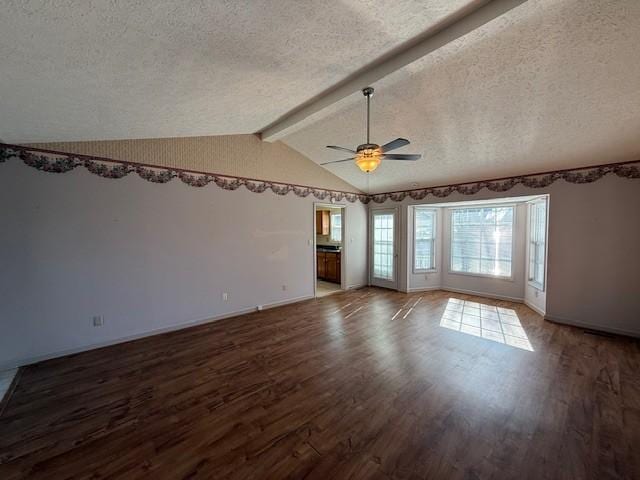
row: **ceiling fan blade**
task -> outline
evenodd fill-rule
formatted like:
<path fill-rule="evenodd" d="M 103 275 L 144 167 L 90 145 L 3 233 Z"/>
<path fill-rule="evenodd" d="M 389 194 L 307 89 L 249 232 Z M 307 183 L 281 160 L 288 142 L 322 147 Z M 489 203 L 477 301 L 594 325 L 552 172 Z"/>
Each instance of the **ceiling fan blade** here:
<path fill-rule="evenodd" d="M 381 152 L 384 153 L 410 144 L 409 140 L 402 138 L 398 138 L 380 147 Z"/>
<path fill-rule="evenodd" d="M 329 164 L 338 163 L 349 161 L 351 161 L 355 159 L 355 157 L 351 157 L 346 159 L 333 161 L 322 163 L 319 165 L 325 165 Z"/>
<path fill-rule="evenodd" d="M 357 151 L 346 148 L 338 146 L 337 146 L 330 145 L 325 148 L 329 148 L 341 151 L 343 151 L 355 154 L 356 152 Z"/>
<path fill-rule="evenodd" d="M 417 160 L 421 158 L 421 154 L 383 154 L 382 157 L 383 158 L 387 160 L 402 160 L 413 161 Z"/>

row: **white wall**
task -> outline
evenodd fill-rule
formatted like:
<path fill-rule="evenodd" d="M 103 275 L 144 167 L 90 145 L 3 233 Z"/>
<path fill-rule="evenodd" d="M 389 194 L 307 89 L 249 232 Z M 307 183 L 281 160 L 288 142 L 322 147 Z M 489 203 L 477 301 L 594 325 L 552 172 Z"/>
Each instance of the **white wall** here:
<path fill-rule="evenodd" d="M 620 333 L 640 336 L 640 181 L 608 177 L 588 185 L 568 185 L 564 188 L 560 185 L 550 190 L 547 317 L 552 320 Z"/>
<path fill-rule="evenodd" d="M 189 187 L 176 180 L 167 184 L 152 184 L 133 175 L 117 180 L 99 178 L 81 169 L 65 174 L 48 174 L 34 170 L 15 160 L 0 166 L 0 226 L 0 368 L 27 363 L 35 359 L 83 349 L 157 331 L 275 303 L 311 297 L 313 293 L 313 246 L 314 198 L 253 193 L 244 188 L 229 192 L 212 185 L 201 188 Z M 367 283 L 366 240 L 366 206 L 346 203 L 346 230 L 347 286 L 363 285 Z M 103 315 L 106 323 L 101 327 L 92 327 L 92 316 Z M 229 292 L 229 301 L 222 302 L 222 292 Z"/>
<path fill-rule="evenodd" d="M 399 203 L 389 200 L 374 207 L 400 205 L 405 218 L 408 205 L 469 201 L 544 194 L 550 194 L 546 304 L 546 318 L 559 322 L 630 335 L 640 336 L 640 197 L 640 181 L 610 175 L 588 184 L 573 184 L 560 180 L 545 188 L 533 189 L 519 185 L 506 192 L 492 192 L 485 189 L 474 195 L 453 194 L 443 199 L 428 197 L 423 200 L 406 199 Z M 406 251 L 409 241 L 406 237 L 408 229 L 400 229 L 403 236 L 399 244 Z M 404 272 L 399 273 L 406 276 L 408 261 L 406 252 L 403 257 Z M 409 288 L 419 285 L 410 283 Z"/>

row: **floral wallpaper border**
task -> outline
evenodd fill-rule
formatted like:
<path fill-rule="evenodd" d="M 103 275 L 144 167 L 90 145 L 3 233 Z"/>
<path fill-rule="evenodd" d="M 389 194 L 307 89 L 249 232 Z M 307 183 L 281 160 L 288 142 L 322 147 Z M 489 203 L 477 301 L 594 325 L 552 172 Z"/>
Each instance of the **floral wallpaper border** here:
<path fill-rule="evenodd" d="M 578 184 L 592 183 L 609 174 L 614 174 L 620 177 L 630 179 L 640 179 L 640 159 L 635 161 L 565 170 L 483 181 L 458 184 L 446 186 L 431 187 L 369 195 L 370 200 L 376 203 L 382 203 L 389 199 L 399 202 L 408 197 L 415 200 L 421 200 L 430 195 L 440 198 L 444 198 L 454 193 L 459 193 L 465 195 L 472 195 L 485 188 L 494 192 L 505 192 L 520 184 L 532 189 L 544 188 L 561 179 L 569 183 Z"/>
<path fill-rule="evenodd" d="M 114 179 L 121 178 L 131 173 L 136 173 L 145 180 L 156 183 L 166 183 L 177 177 L 188 186 L 203 187 L 212 182 L 222 189 L 235 190 L 242 186 L 255 193 L 260 193 L 269 190 L 279 195 L 286 195 L 290 192 L 302 198 L 312 195 L 320 200 L 348 201 L 352 203 L 358 201 L 366 204 L 370 202 L 382 203 L 388 200 L 399 202 L 408 197 L 415 200 L 421 200 L 430 195 L 443 198 L 455 193 L 466 195 L 472 195 L 485 188 L 494 192 L 505 192 L 520 184 L 530 188 L 544 188 L 561 179 L 567 182 L 577 184 L 592 183 L 609 174 L 614 174 L 621 178 L 640 179 L 640 160 L 597 166 L 551 172 L 445 186 L 431 187 L 368 195 L 279 182 L 275 182 L 142 164 L 82 155 L 51 151 L 0 143 L 0 164 L 14 158 L 22 160 L 26 165 L 41 171 L 53 173 L 65 173 L 81 166 L 85 167 L 88 171 L 101 177 Z"/>
<path fill-rule="evenodd" d="M 92 173 L 105 178 L 118 179 L 126 176 L 131 173 L 135 173 L 145 180 L 155 183 L 167 183 L 175 178 L 192 187 L 203 187 L 212 182 L 221 188 L 228 190 L 235 190 L 242 186 L 253 193 L 260 193 L 269 190 L 279 195 L 287 195 L 290 191 L 299 197 L 306 197 L 311 195 L 320 200 L 329 200 L 368 203 L 369 199 L 368 195 L 354 193 L 279 182 L 266 181 L 240 177 L 193 171 L 175 168 L 156 166 L 83 155 L 49 151 L 40 149 L 6 144 L 0 144 L 0 164 L 11 158 L 20 159 L 27 165 L 38 170 L 51 173 L 65 173 L 82 166 Z"/>

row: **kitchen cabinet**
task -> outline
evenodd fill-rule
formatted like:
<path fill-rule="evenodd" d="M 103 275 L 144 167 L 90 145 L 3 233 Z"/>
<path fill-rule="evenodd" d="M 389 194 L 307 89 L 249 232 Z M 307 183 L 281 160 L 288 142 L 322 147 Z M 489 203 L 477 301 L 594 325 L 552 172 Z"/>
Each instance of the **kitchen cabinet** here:
<path fill-rule="evenodd" d="M 341 252 L 333 252 L 317 251 L 316 255 L 317 263 L 317 277 L 323 280 L 336 283 L 341 283 Z"/>
<path fill-rule="evenodd" d="M 330 235 L 330 211 L 326 210 L 316 211 L 316 235 Z"/>
<path fill-rule="evenodd" d="M 317 257 L 317 277 L 323 280 L 326 276 L 326 254 L 327 253 L 318 251 L 316 255 Z"/>

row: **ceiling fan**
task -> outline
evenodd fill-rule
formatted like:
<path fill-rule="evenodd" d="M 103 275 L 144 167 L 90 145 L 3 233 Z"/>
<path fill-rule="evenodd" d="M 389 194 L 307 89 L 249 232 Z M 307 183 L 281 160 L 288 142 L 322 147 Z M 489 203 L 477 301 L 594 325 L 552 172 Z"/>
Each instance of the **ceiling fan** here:
<path fill-rule="evenodd" d="M 404 146 L 410 144 L 409 140 L 402 138 L 398 138 L 381 146 L 374 143 L 370 143 L 370 101 L 374 91 L 373 87 L 366 87 L 362 91 L 367 100 L 366 143 L 360 145 L 354 150 L 338 146 L 331 145 L 326 147 L 336 150 L 348 152 L 356 156 L 345 159 L 322 163 L 322 165 L 345 162 L 355 160 L 356 165 L 364 172 L 367 173 L 374 171 L 380 164 L 383 159 L 389 160 L 415 161 L 421 158 L 421 154 L 392 154 L 386 153 Z"/>

